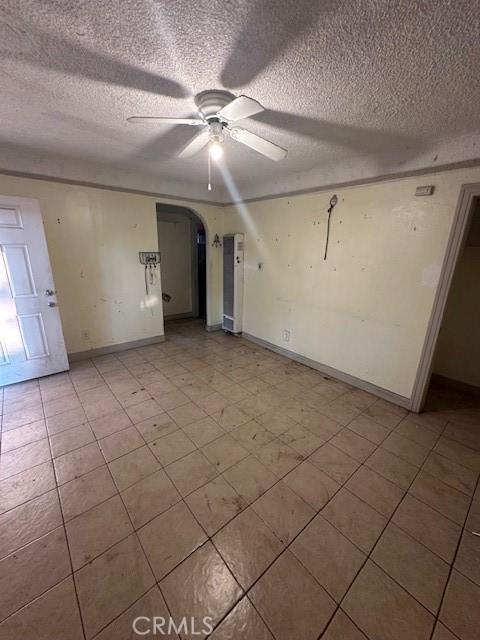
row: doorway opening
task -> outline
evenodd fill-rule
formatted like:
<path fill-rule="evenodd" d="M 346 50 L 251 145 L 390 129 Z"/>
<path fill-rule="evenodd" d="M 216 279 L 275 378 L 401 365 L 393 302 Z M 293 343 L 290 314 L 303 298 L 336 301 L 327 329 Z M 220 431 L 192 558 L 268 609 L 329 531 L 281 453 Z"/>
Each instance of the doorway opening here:
<path fill-rule="evenodd" d="M 159 249 L 161 256 L 161 272 L 164 318 L 166 324 L 173 320 L 188 319 L 195 319 L 205 325 L 207 317 L 207 232 L 201 218 L 193 211 L 185 207 L 161 203 L 157 203 L 156 208 L 158 240 Z"/>
<path fill-rule="evenodd" d="M 463 186 L 450 236 L 435 303 L 428 331 L 413 397 L 412 410 L 444 410 L 460 408 L 480 408 L 480 310 L 480 184 Z"/>

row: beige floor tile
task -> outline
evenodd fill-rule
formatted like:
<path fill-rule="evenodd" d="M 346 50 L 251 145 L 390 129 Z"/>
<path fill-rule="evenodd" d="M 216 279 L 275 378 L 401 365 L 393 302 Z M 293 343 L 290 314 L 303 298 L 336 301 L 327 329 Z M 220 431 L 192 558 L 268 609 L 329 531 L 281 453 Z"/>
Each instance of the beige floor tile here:
<path fill-rule="evenodd" d="M 0 558 L 5 557 L 16 550 L 49 532 L 62 524 L 62 518 L 57 491 L 52 490 L 1 515 L 0 520 Z"/>
<path fill-rule="evenodd" d="M 299 424 L 297 424 L 286 432 L 278 436 L 279 440 L 291 447 L 294 450 L 305 457 L 307 457 L 324 444 L 324 440 L 315 435 L 305 427 Z"/>
<path fill-rule="evenodd" d="M 381 534 L 387 522 L 385 518 L 366 503 L 345 489 L 341 489 L 332 499 L 321 512 L 324 517 L 340 531 L 352 542 L 364 552 L 369 553 Z"/>
<path fill-rule="evenodd" d="M 443 516 L 437 511 L 407 494 L 393 516 L 393 522 L 448 563 L 452 561 L 461 532 L 461 528 L 456 524 Z"/>
<path fill-rule="evenodd" d="M 295 420 L 283 412 L 276 410 L 271 410 L 257 417 L 257 421 L 265 427 L 269 431 L 278 436 L 287 431 L 297 424 Z"/>
<path fill-rule="evenodd" d="M 50 446 L 49 448 L 48 438 L 43 439 L 2 454 L 0 458 L 0 480 L 1 480 L 22 472 L 28 469 L 51 459 Z"/>
<path fill-rule="evenodd" d="M 359 630 L 342 610 L 338 609 L 321 640 L 367 640 L 366 636 Z"/>
<path fill-rule="evenodd" d="M 166 640 L 178 640 L 178 636 L 174 632 L 168 633 L 168 626 L 169 613 L 158 586 L 155 586 L 104 629 L 96 638 L 96 640 L 133 640 L 154 632 L 154 623 L 157 622 L 156 635 Z M 161 618 L 165 620 L 165 626 L 161 626 Z M 139 633 L 135 633 L 136 628 Z"/>
<path fill-rule="evenodd" d="M 407 412 L 404 409 L 402 414 L 398 411 L 398 407 L 394 408 L 392 404 L 388 406 L 382 401 L 378 401 L 364 410 L 363 414 L 389 429 L 394 429 L 405 416 Z"/>
<path fill-rule="evenodd" d="M 63 397 L 46 402 L 44 402 L 43 407 L 45 417 L 51 417 L 64 412 L 69 411 L 80 408 L 80 402 L 77 395 L 74 390 L 70 395 L 63 396 Z"/>
<path fill-rule="evenodd" d="M 233 403 L 220 393 L 217 391 L 204 397 L 198 397 L 195 402 L 209 415 L 217 413 L 221 411 L 231 404 Z"/>
<path fill-rule="evenodd" d="M 120 497 L 116 495 L 97 505 L 66 523 L 66 529 L 72 561 L 74 571 L 91 561 L 116 543 L 130 534 L 133 530 L 126 510 Z"/>
<path fill-rule="evenodd" d="M 470 503 L 470 498 L 461 492 L 445 484 L 440 480 L 422 471 L 417 477 L 408 492 L 418 499 L 441 512 L 442 514 L 463 526 L 468 510 Z"/>
<path fill-rule="evenodd" d="M 367 557 L 325 519 L 319 514 L 314 519 L 300 534 L 290 546 L 290 550 L 326 590 L 335 601 L 340 602 Z"/>
<path fill-rule="evenodd" d="M 64 484 L 59 487 L 59 492 L 62 509 L 65 521 L 68 521 L 116 494 L 117 490 L 109 472 L 107 467 L 104 465 Z"/>
<path fill-rule="evenodd" d="M 87 423 L 87 417 L 82 407 L 66 411 L 46 419 L 47 430 L 50 436 L 51 436 L 71 428 Z"/>
<path fill-rule="evenodd" d="M 122 491 L 149 475 L 160 469 L 160 465 L 155 457 L 147 446 L 143 446 L 109 463 L 108 466 L 119 491 Z"/>
<path fill-rule="evenodd" d="M 70 572 L 70 564 L 67 545 L 63 527 L 59 527 L 0 561 L 0 620 L 4 619 L 40 595 L 65 578 Z"/>
<path fill-rule="evenodd" d="M 206 535 L 187 507 L 184 502 L 180 502 L 154 519 L 139 530 L 139 537 L 157 579 L 161 579 L 178 565 L 189 555 L 207 540 Z"/>
<path fill-rule="evenodd" d="M 221 527 L 237 515 L 246 506 L 246 502 L 235 491 L 221 475 L 190 494 L 186 499 L 188 505 L 195 516 L 210 537 Z"/>
<path fill-rule="evenodd" d="M 246 596 L 235 606 L 235 607 L 221 623 L 210 637 L 211 640 L 236 640 L 240 638 L 243 640 L 275 640 L 270 632 Z"/>
<path fill-rule="evenodd" d="M 420 467 L 422 465 L 429 453 L 430 449 L 398 434 L 397 432 L 393 432 L 382 442 L 382 448 L 390 452 L 413 465 Z"/>
<path fill-rule="evenodd" d="M 376 445 L 369 440 L 346 428 L 334 435 L 334 437 L 328 442 L 332 445 L 341 450 L 352 458 L 360 462 L 364 462 L 373 452 L 376 448 Z"/>
<path fill-rule="evenodd" d="M 395 432 L 397 434 L 407 438 L 418 444 L 430 449 L 434 446 L 437 441 L 439 436 L 424 426 L 418 424 L 411 420 L 407 417 L 396 427 Z"/>
<path fill-rule="evenodd" d="M 2 453 L 15 449 L 47 437 L 47 433 L 45 424 L 45 420 L 42 419 L 22 427 L 20 427 L 3 432 L 1 438 L 1 447 Z"/>
<path fill-rule="evenodd" d="M 36 405 L 31 407 L 27 407 L 12 412 L 8 411 L 2 416 L 2 430 L 5 431 L 26 425 L 35 422 L 44 418 L 43 406 Z"/>
<path fill-rule="evenodd" d="M 418 467 L 417 467 L 382 448 L 379 448 L 366 460 L 365 465 L 375 471 L 388 480 L 396 484 L 401 488 L 408 489 L 408 488 L 418 472 Z"/>
<path fill-rule="evenodd" d="M 440 621 L 455 633 L 462 640 L 476 640 L 480 626 L 480 609 L 478 605 L 480 601 L 480 587 L 476 585 L 458 572 L 454 570 L 449 581 L 439 617 Z"/>
<path fill-rule="evenodd" d="M 374 561 L 378 565 L 422 604 L 434 615 L 437 613 L 449 573 L 449 565 L 391 522 L 375 547 L 371 557 Z"/>
<path fill-rule="evenodd" d="M 154 399 L 150 399 L 126 408 L 126 412 L 134 424 L 141 422 L 158 414 L 162 412 L 162 408 Z"/>
<path fill-rule="evenodd" d="M 249 452 L 233 438 L 230 435 L 226 434 L 202 447 L 202 451 L 212 464 L 216 468 L 218 472 L 222 472 L 238 462 L 242 459 L 248 456 Z"/>
<path fill-rule="evenodd" d="M 437 622 L 432 639 L 433 640 L 458 640 L 458 637 L 451 632 L 443 625 L 439 622 Z"/>
<path fill-rule="evenodd" d="M 30 500 L 55 487 L 56 483 L 52 462 L 48 461 L 0 481 L 0 514 Z"/>
<path fill-rule="evenodd" d="M 165 511 L 179 501 L 181 497 L 171 481 L 163 470 L 160 470 L 138 482 L 124 491 L 122 497 L 133 523 L 136 529 L 140 527 L 157 515 Z"/>
<path fill-rule="evenodd" d="M 169 434 L 175 431 L 180 427 L 172 420 L 170 418 L 167 413 L 160 413 L 135 425 L 138 430 L 147 443 L 151 442 L 159 438 Z"/>
<path fill-rule="evenodd" d="M 140 597 L 153 585 L 155 580 L 136 536 L 131 535 L 76 572 L 75 579 L 87 639 L 91 638 Z"/>
<path fill-rule="evenodd" d="M 442 436 L 438 441 L 434 449 L 434 451 L 458 464 L 462 465 L 475 472 L 480 473 L 480 452 L 465 446 L 455 441 Z"/>
<path fill-rule="evenodd" d="M 223 429 L 210 416 L 201 420 L 192 423 L 183 428 L 183 430 L 194 443 L 197 447 L 201 447 L 221 436 L 225 433 Z"/>
<path fill-rule="evenodd" d="M 228 469 L 223 474 L 229 483 L 247 503 L 251 503 L 268 490 L 278 479 L 276 476 L 254 457 L 250 455 Z"/>
<path fill-rule="evenodd" d="M 446 484 L 471 496 L 475 488 L 477 473 L 444 457 L 434 452 L 432 452 L 424 463 L 423 470 L 436 477 Z"/>
<path fill-rule="evenodd" d="M 166 393 L 156 394 L 154 390 L 152 394 L 154 398 L 164 411 L 168 411 L 176 408 L 177 407 L 190 402 L 190 398 L 185 394 L 171 385 L 170 390 Z"/>
<path fill-rule="evenodd" d="M 355 471 L 360 465 L 358 462 L 337 448 L 327 443 L 311 455 L 308 460 L 321 471 L 325 473 L 338 483 L 343 484 Z"/>
<path fill-rule="evenodd" d="M 283 480 L 289 487 L 316 511 L 320 510 L 333 496 L 339 490 L 340 485 L 309 462 L 305 461 L 284 477 Z"/>
<path fill-rule="evenodd" d="M 58 485 L 63 484 L 88 472 L 104 464 L 104 460 L 97 443 L 93 442 L 59 457 L 54 460 L 54 464 Z"/>
<path fill-rule="evenodd" d="M 250 593 L 250 598 L 264 620 L 272 631 L 277 640 L 316 640 L 322 633 L 335 609 L 335 604 L 325 591 L 290 552 L 286 551 L 270 568 L 255 585 Z"/>
<path fill-rule="evenodd" d="M 462 538 L 455 561 L 455 568 L 466 577 L 479 586 L 480 586 L 480 546 L 479 537 L 464 529 Z"/>
<path fill-rule="evenodd" d="M 244 447 L 244 448 L 253 453 L 260 447 L 270 442 L 274 439 L 274 435 L 254 420 L 252 420 L 230 431 L 230 435 Z"/>
<path fill-rule="evenodd" d="M 372 419 L 364 415 L 360 415 L 348 424 L 348 429 L 365 438 L 375 444 L 379 445 L 390 433 L 391 430 L 379 424 Z"/>
<path fill-rule="evenodd" d="M 342 603 L 342 607 L 355 624 L 370 638 L 378 638 L 384 640 L 428 640 L 434 623 L 434 617 L 417 602 L 385 573 L 369 560 L 353 584 Z"/>
<path fill-rule="evenodd" d="M 393 512 L 400 502 L 406 492 L 368 467 L 361 466 L 349 479 L 344 486 L 352 493 L 367 503 L 377 511 L 387 517 L 391 516 Z"/>
<path fill-rule="evenodd" d="M 211 617 L 215 625 L 240 597 L 243 593 L 225 564 L 211 543 L 208 542 L 190 556 L 163 580 L 160 585 L 167 604 L 174 618 L 179 619 L 185 615 L 200 620 L 205 616 Z M 186 633 L 184 637 L 192 637 Z"/>
<path fill-rule="evenodd" d="M 184 427 L 192 423 L 207 417 L 206 412 L 192 402 L 184 404 L 167 412 L 170 416 L 179 426 Z"/>
<path fill-rule="evenodd" d="M 126 412 L 122 409 L 121 409 L 100 417 L 90 421 L 90 424 L 94 432 L 97 439 L 101 439 L 130 426 L 132 423 Z"/>
<path fill-rule="evenodd" d="M 283 477 L 290 471 L 304 460 L 304 456 L 279 440 L 274 440 L 256 450 L 254 455 L 271 471 L 278 477 Z"/>
<path fill-rule="evenodd" d="M 238 405 L 229 405 L 222 410 L 213 414 L 212 417 L 225 431 L 230 431 L 250 421 L 251 419 L 249 415 L 240 409 Z"/>
<path fill-rule="evenodd" d="M 273 533 L 256 514 L 252 509 L 248 508 L 235 518 L 213 537 L 213 542 L 239 583 L 244 589 L 248 589 L 273 560 L 283 551 L 283 545 Z"/>
<path fill-rule="evenodd" d="M 84 424 L 61 432 L 50 437 L 50 442 L 53 458 L 59 457 L 75 449 L 77 449 L 96 440 L 93 432 L 88 424 Z"/>
<path fill-rule="evenodd" d="M 130 427 L 118 432 L 98 441 L 101 450 L 106 461 L 109 462 L 143 446 L 145 442 L 138 430 L 134 427 Z"/>
<path fill-rule="evenodd" d="M 152 452 L 163 466 L 165 466 L 187 455 L 195 450 L 196 446 L 184 432 L 182 429 L 178 429 L 178 430 L 150 443 L 149 446 Z"/>
<path fill-rule="evenodd" d="M 166 468 L 167 473 L 182 496 L 185 496 L 214 478 L 218 474 L 217 470 L 201 452 L 198 450 L 173 463 Z"/>
<path fill-rule="evenodd" d="M 271 529 L 280 540 L 285 544 L 289 543 L 299 532 L 315 514 L 315 511 L 286 485 L 282 480 L 270 489 L 251 506 L 255 512 Z"/>
<path fill-rule="evenodd" d="M 41 596 L 20 610 L 15 614 L 0 624 L 0 635 L 3 640 L 15 640 L 32 637 L 32 631 L 34 631 L 35 640 L 54 640 L 58 639 L 79 640 L 84 639 L 78 606 L 72 578 L 68 577 Z"/>

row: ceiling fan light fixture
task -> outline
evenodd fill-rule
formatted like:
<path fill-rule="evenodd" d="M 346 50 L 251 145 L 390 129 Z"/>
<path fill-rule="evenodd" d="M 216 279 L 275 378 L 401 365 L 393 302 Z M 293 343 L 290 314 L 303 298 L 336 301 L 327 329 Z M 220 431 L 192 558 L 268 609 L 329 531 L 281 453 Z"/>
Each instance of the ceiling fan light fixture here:
<path fill-rule="evenodd" d="M 220 141 L 216 140 L 209 143 L 209 154 L 212 160 L 217 161 L 221 159 L 223 155 L 223 147 Z"/>

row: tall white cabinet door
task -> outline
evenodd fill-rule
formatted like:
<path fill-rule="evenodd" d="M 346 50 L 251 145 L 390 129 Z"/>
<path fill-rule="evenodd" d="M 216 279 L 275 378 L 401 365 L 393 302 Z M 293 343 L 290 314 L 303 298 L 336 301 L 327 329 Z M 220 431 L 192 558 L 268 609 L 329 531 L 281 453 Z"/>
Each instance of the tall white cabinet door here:
<path fill-rule="evenodd" d="M 69 369 L 54 283 L 49 258 L 41 212 L 37 201 L 25 198 L 0 196 L 0 386 L 60 372 Z"/>

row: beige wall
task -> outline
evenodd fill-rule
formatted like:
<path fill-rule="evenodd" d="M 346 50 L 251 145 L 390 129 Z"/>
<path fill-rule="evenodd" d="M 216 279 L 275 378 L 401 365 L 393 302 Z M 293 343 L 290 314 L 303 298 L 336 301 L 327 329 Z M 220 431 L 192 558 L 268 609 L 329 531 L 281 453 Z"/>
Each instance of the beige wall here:
<path fill-rule="evenodd" d="M 328 260 L 323 260 L 328 204 L 333 190 L 251 203 L 240 209 L 235 206 L 228 207 L 224 232 L 246 232 L 244 331 L 258 337 L 405 397 L 410 397 L 432 308 L 440 271 L 461 185 L 480 181 L 480 168 L 472 168 L 334 190 L 340 200 L 333 212 Z M 434 196 L 415 198 L 415 186 L 435 184 Z M 283 330 L 290 330 L 290 342 L 282 341 Z"/>
<path fill-rule="evenodd" d="M 38 180 L 0 175 L 0 194 L 38 199 L 41 207 L 67 347 L 70 353 L 163 335 L 163 321 L 160 286 L 155 287 L 154 297 L 146 298 L 143 267 L 138 263 L 138 250 L 157 250 L 156 205 L 157 199 L 153 197 Z M 209 284 L 207 304 L 208 324 L 215 324 L 221 321 L 221 251 L 208 251 L 207 278 Z M 209 234 L 222 233 L 222 209 L 214 206 L 177 202 L 195 209 L 205 222 Z"/>
<path fill-rule="evenodd" d="M 480 246 L 466 246 L 460 258 L 454 276 L 440 333 L 435 356 L 434 372 L 448 378 L 472 385 L 480 387 Z"/>

